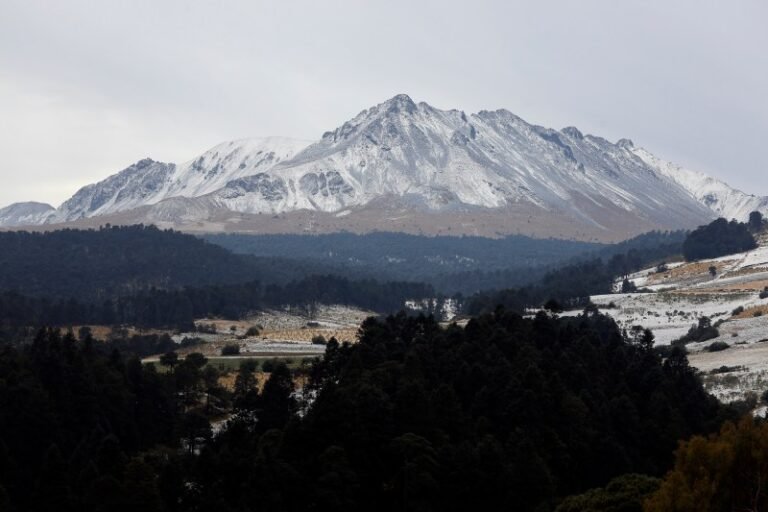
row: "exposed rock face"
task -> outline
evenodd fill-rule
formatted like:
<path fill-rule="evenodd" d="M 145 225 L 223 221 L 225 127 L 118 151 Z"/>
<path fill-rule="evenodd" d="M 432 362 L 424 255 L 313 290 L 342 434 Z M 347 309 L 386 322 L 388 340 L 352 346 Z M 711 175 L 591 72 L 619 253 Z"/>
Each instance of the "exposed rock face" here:
<path fill-rule="evenodd" d="M 492 233 L 525 231 L 524 226 L 503 224 L 529 216 L 526 225 L 543 218 L 563 220 L 572 236 L 583 238 L 585 233 L 605 233 L 604 238 L 615 238 L 642 229 L 666 229 L 695 226 L 718 216 L 743 219 L 753 210 L 768 212 L 768 198 L 748 195 L 705 175 L 664 162 L 626 138 L 613 143 L 570 126 L 559 131 L 530 124 L 504 109 L 470 114 L 455 110 L 440 110 L 400 94 L 355 116 L 314 143 L 282 138 L 256 139 L 223 143 L 181 166 L 145 159 L 96 184 L 85 187 L 53 213 L 46 214 L 37 221 L 51 223 L 118 214 L 142 207 L 142 215 L 159 216 L 169 223 L 206 222 L 234 214 L 314 216 L 355 216 L 381 208 L 400 211 L 401 217 L 448 218 L 497 217 Z M 293 231 L 307 230 L 297 225 Z"/>

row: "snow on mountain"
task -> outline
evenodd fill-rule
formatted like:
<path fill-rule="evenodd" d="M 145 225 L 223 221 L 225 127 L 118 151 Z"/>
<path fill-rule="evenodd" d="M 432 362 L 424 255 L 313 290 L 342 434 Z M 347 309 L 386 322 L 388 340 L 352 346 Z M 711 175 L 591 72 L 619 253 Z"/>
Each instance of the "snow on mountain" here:
<path fill-rule="evenodd" d="M 282 162 L 288 160 L 313 142 L 283 137 L 267 137 L 255 139 L 246 139 L 222 143 L 212 148 L 193 160 L 180 165 L 175 171 L 167 188 L 163 190 L 164 197 L 198 197 L 222 188 L 230 181 L 268 171 Z"/>
<path fill-rule="evenodd" d="M 15 203 L 0 209 L 0 226 L 5 226 L 9 227 L 16 226 L 24 226 L 41 224 L 55 211 L 54 207 L 48 204 L 35 202 L 22 202 L 20 203 Z"/>
<path fill-rule="evenodd" d="M 194 160 L 178 165 L 145 159 L 102 181 L 82 188 L 59 208 L 49 222 L 64 222 L 128 210 L 142 206 L 155 204 L 164 199 L 176 197 L 197 197 L 221 188 L 232 179 L 268 170 L 278 163 L 293 156 L 310 142 L 278 137 L 269 137 L 260 139 L 247 139 L 222 143 L 209 150 Z"/>
<path fill-rule="evenodd" d="M 429 209 L 500 208 L 523 203 L 550 211 L 566 212 L 590 224 L 601 225 L 600 215 L 617 209 L 662 225 L 670 225 L 670 218 L 681 224 L 692 225 L 711 216 L 709 210 L 694 199 L 679 185 L 661 177 L 624 146 L 612 144 L 598 137 L 584 136 L 573 127 L 560 132 L 531 125 L 506 110 L 467 115 L 457 110 L 443 111 L 399 95 L 360 114 L 334 131 L 325 133 L 321 140 L 269 171 L 244 180 L 234 181 L 212 195 L 218 202 L 231 210 L 253 213 L 272 213 L 304 209 L 330 212 L 366 204 L 375 198 L 390 196 L 409 199 L 414 205 Z"/>
<path fill-rule="evenodd" d="M 759 211 L 765 214 L 768 213 L 768 197 L 763 197 L 747 194 L 731 187 L 725 183 L 703 173 L 684 168 L 672 163 L 659 159 L 644 149 L 638 148 L 632 151 L 651 167 L 682 186 L 687 190 L 699 201 L 720 217 L 745 221 L 751 212 Z"/>
<path fill-rule="evenodd" d="M 530 124 L 506 110 L 486 111 L 468 115 L 458 110 L 442 110 L 400 94 L 355 116 L 314 143 L 278 137 L 224 142 L 186 163 L 178 165 L 145 159 L 96 184 L 86 186 L 41 222 L 64 222 L 151 207 L 151 219 L 169 223 L 205 221 L 231 214 L 346 213 L 349 220 L 366 208 L 369 221 L 381 207 L 437 215 L 466 224 L 481 212 L 495 212 L 496 220 L 487 218 L 486 228 L 491 233 L 515 231 L 513 226 L 504 227 L 503 219 L 532 219 L 542 225 L 582 226 L 582 237 L 599 230 L 627 233 L 635 229 L 693 227 L 719 215 L 744 219 L 752 209 L 768 210 L 768 199 L 742 193 L 719 181 L 659 159 L 625 139 L 613 143 L 570 127 L 559 131 Z"/>
<path fill-rule="evenodd" d="M 175 164 L 159 162 L 146 158 L 111 176 L 100 182 L 86 186 L 77 191 L 73 197 L 63 203 L 48 220 L 49 223 L 65 222 L 134 208 L 148 204 L 152 204 L 162 199 L 161 192 L 175 169 Z"/>

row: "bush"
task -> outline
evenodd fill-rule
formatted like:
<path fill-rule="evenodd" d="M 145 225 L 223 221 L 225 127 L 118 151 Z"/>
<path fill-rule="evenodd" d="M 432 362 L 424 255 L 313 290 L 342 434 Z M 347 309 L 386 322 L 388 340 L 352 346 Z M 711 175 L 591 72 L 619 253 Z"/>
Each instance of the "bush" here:
<path fill-rule="evenodd" d="M 731 346 L 725 342 L 721 341 L 715 341 L 707 347 L 707 351 L 710 352 L 715 352 L 722 351 L 727 349 Z"/>
<path fill-rule="evenodd" d="M 558 512 L 610 512 L 614 511 L 629 512 L 642 512 L 642 504 L 646 498 L 657 491 L 660 485 L 661 481 L 655 478 L 643 475 L 629 474 L 613 479 L 605 488 L 593 489 L 583 494 L 566 498 L 555 511 Z"/>
<path fill-rule="evenodd" d="M 240 346 L 236 344 L 228 344 L 221 348 L 221 356 L 234 356 L 240 354 Z"/>
<path fill-rule="evenodd" d="M 312 344 L 317 345 L 326 345 L 327 343 L 326 339 L 321 335 L 316 335 L 311 339 Z"/>
<path fill-rule="evenodd" d="M 255 337 L 259 335 L 260 331 L 258 327 L 256 326 L 253 326 L 249 327 L 245 334 L 247 338 L 248 337 Z"/>
<path fill-rule="evenodd" d="M 764 290 L 759 293 L 759 298 L 762 299 L 768 298 L 768 288 L 767 286 Z"/>
<path fill-rule="evenodd" d="M 694 342 L 703 342 L 718 337 L 719 333 L 717 327 L 712 326 L 710 317 L 703 316 L 699 318 L 698 324 L 691 327 L 686 335 L 672 342 L 672 345 L 683 345 Z"/>
<path fill-rule="evenodd" d="M 179 347 L 184 348 L 193 347 L 205 344 L 207 342 L 201 338 L 195 337 L 186 337 L 181 340 Z"/>
<path fill-rule="evenodd" d="M 744 308 L 743 306 L 739 306 L 732 311 L 732 316 L 736 316 L 744 312 Z"/>
<path fill-rule="evenodd" d="M 761 317 L 763 314 L 764 313 L 760 310 L 753 312 L 753 317 Z"/>
<path fill-rule="evenodd" d="M 625 278 L 622 283 L 621 290 L 622 293 L 633 293 L 637 291 L 637 287 L 634 282 L 629 280 Z"/>

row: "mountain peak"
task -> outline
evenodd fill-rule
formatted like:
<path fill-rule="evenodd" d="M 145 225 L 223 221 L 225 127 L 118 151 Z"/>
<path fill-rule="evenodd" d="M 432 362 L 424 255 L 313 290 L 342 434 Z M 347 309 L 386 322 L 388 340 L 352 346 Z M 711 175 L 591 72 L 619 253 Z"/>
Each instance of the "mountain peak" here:
<path fill-rule="evenodd" d="M 395 112 L 404 111 L 409 114 L 413 114 L 418 108 L 415 102 L 406 94 L 401 93 L 384 102 L 382 105 L 386 107 L 386 112 Z"/>
<path fill-rule="evenodd" d="M 562 129 L 561 132 L 566 135 L 574 139 L 581 140 L 584 138 L 583 134 L 578 128 L 571 126 Z"/>
<path fill-rule="evenodd" d="M 152 159 L 148 157 L 147 157 L 138 161 L 130 167 L 132 167 L 138 169 L 143 169 L 160 162 L 155 161 Z"/>
<path fill-rule="evenodd" d="M 406 94 L 399 94 L 368 108 L 313 143 L 275 137 L 222 142 L 179 166 L 146 158 L 96 184 L 86 186 L 56 210 L 23 208 L 22 216 L 6 210 L 8 220 L 0 219 L 0 225 L 22 221 L 61 222 L 149 207 L 165 222 L 189 222 L 227 216 L 229 212 L 252 214 L 333 215 L 360 209 L 405 208 L 423 215 L 446 216 L 455 224 L 465 222 L 467 232 L 510 233 L 520 229 L 510 213 L 542 218 L 538 227 L 546 231 L 559 222 L 579 227 L 581 236 L 609 233 L 611 237 L 644 229 L 662 229 L 694 226 L 711 218 L 715 214 L 742 217 L 744 211 L 768 209 L 768 198 L 752 198 L 721 183 L 688 174 L 641 152 L 628 138 L 613 143 L 568 126 L 559 131 L 532 124 L 504 109 L 469 114 L 458 110 L 442 110 L 414 100 Z M 475 215 L 487 216 L 486 225 L 477 226 Z M 716 205 L 709 197 L 719 198 Z"/>

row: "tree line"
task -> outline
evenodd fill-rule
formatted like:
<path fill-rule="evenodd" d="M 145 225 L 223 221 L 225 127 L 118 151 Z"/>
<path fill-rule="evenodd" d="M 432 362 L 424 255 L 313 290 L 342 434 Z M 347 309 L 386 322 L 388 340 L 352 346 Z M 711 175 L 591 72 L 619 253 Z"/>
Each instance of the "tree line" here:
<path fill-rule="evenodd" d="M 344 304 L 382 313 L 390 313 L 402 309 L 406 300 L 433 297 L 434 291 L 430 286 L 418 283 L 396 282 L 380 282 L 373 280 L 352 281 L 338 276 L 312 276 L 286 284 L 264 286 L 258 282 L 167 290 L 151 288 L 132 295 L 96 302 L 84 302 L 74 298 L 60 299 L 24 296 L 15 292 L 0 293 L 0 338 L 29 326 L 42 325 L 68 326 L 89 324 L 108 325 L 127 325 L 145 328 L 193 329 L 195 318 L 216 317 L 237 320 L 256 310 L 290 305 L 306 308 L 309 314 L 319 304 Z"/>
<path fill-rule="evenodd" d="M 466 327 L 442 327 L 432 318 L 401 315 L 365 321 L 357 345 L 329 341 L 325 355 L 305 371 L 305 385 L 298 391 L 294 373 L 283 365 L 269 365 L 270 378 L 261 389 L 257 384 L 255 363 L 245 362 L 238 370 L 233 390 L 223 390 L 201 354 L 162 358 L 167 371 L 96 349 L 87 332 L 80 337 L 43 329 L 30 346 L 0 348 L 0 501 L 7 510 L 145 510 L 158 511 L 249 510 L 521 510 L 552 510 L 567 496 L 584 492 L 630 472 L 659 477 L 671 468 L 676 441 L 715 431 L 735 413 L 706 394 L 682 351 L 674 351 L 663 361 L 645 337 L 625 337 L 610 318 L 594 312 L 574 318 L 557 318 L 542 312 L 531 320 L 500 310 L 471 320 Z M 221 433 L 213 435 L 208 420 L 225 410 L 235 414 Z"/>
<path fill-rule="evenodd" d="M 683 236 L 679 231 L 671 233 L 651 233 L 619 245 L 611 250 L 591 259 L 577 261 L 549 271 L 536 282 L 522 287 L 477 293 L 466 300 L 464 308 L 466 313 L 473 315 L 491 311 L 499 305 L 511 310 L 522 312 L 529 308 L 538 308 L 548 301 L 555 301 L 562 307 L 583 307 L 588 304 L 590 295 L 608 294 L 613 292 L 614 282 L 644 268 L 681 256 Z M 625 252 L 616 252 L 624 248 Z"/>

